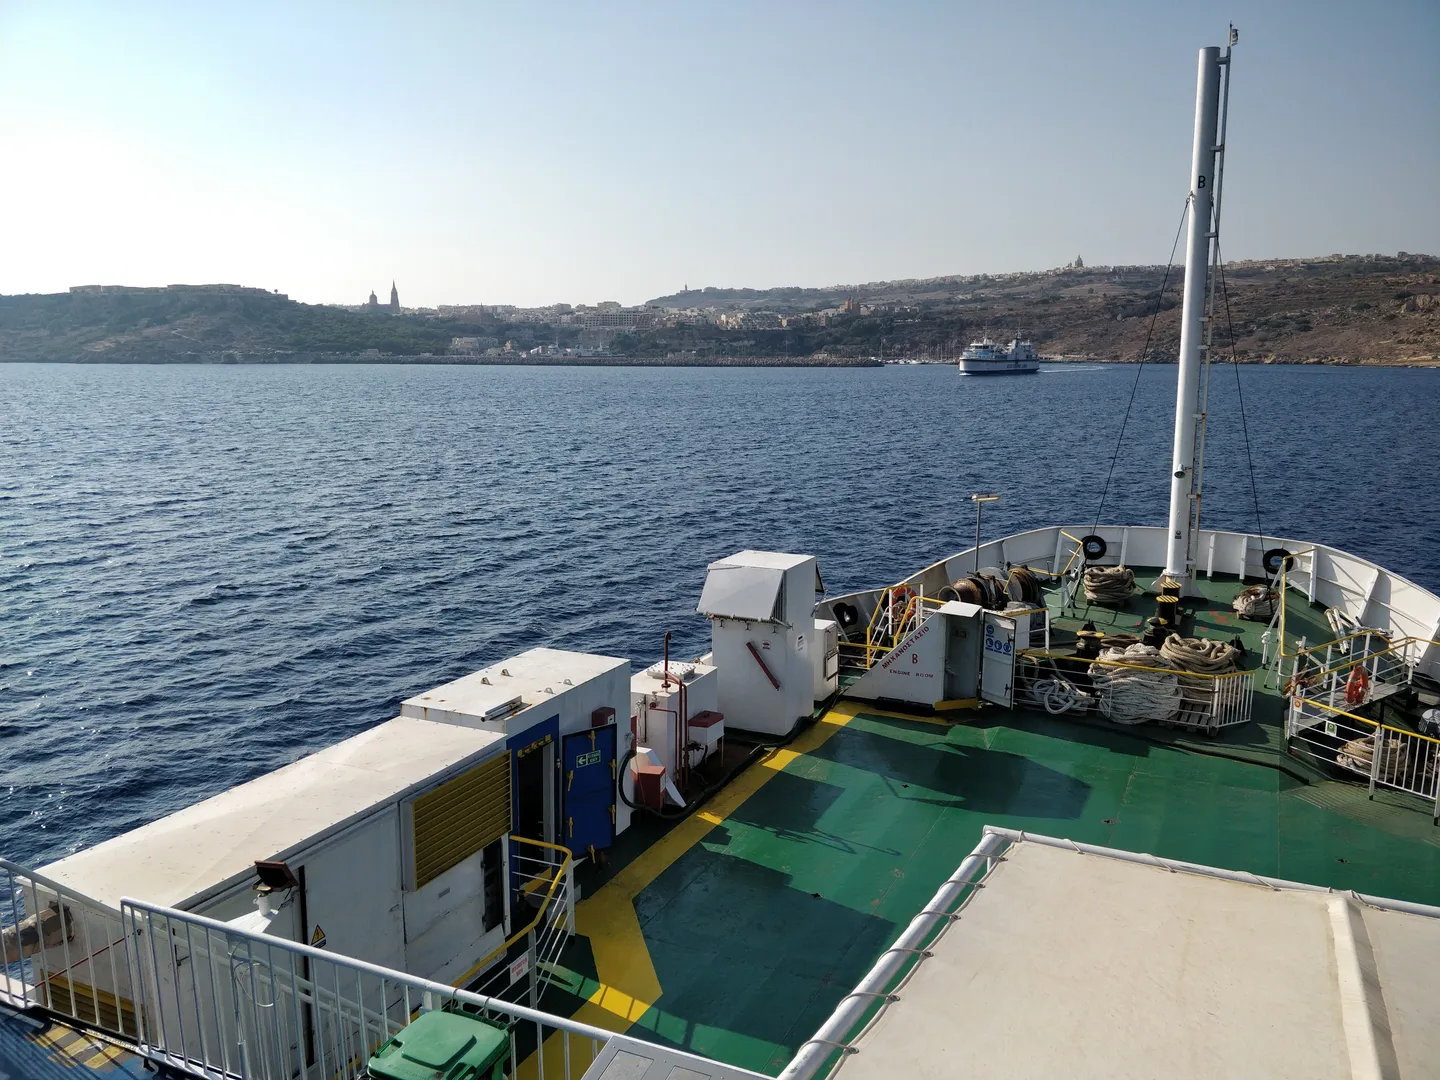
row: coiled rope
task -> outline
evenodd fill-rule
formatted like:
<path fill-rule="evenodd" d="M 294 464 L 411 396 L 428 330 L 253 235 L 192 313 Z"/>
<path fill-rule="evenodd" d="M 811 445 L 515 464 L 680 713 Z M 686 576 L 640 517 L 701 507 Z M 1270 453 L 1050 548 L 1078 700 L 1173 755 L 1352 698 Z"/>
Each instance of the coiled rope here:
<path fill-rule="evenodd" d="M 1088 602 L 1112 605 L 1124 604 L 1134 592 L 1135 577 L 1133 571 L 1124 566 L 1102 567 L 1088 567 L 1084 572 L 1083 579 L 1084 592 Z"/>
<path fill-rule="evenodd" d="M 1015 567 L 1010 572 L 1011 587 L 1010 594 L 1013 598 L 1032 606 L 1040 606 L 1043 602 L 1043 589 L 1037 576 L 1026 567 Z"/>
<path fill-rule="evenodd" d="M 1182 700 L 1178 722 L 1190 727 L 1209 727 L 1217 684 L 1213 676 L 1235 671 L 1239 668 L 1238 652 L 1234 646 L 1222 641 L 1197 638 L 1187 638 L 1172 634 L 1163 641 L 1160 647 L 1161 656 L 1182 671 L 1195 673 L 1177 677 Z"/>
<path fill-rule="evenodd" d="M 1182 698 L 1178 675 L 1158 670 L 1139 670 L 1133 667 L 1116 667 L 1094 662 L 1089 668 L 1101 712 L 1113 722 L 1125 725 L 1136 725 L 1150 720 L 1167 721 L 1174 718 L 1181 708 Z M 1123 649 L 1110 648 L 1102 651 L 1098 660 L 1153 669 L 1169 669 L 1173 665 L 1154 647 L 1136 643 Z"/>
<path fill-rule="evenodd" d="M 1255 585 L 1242 590 L 1232 603 L 1232 607 L 1243 619 L 1260 622 L 1268 622 L 1273 618 L 1279 599 L 1278 592 L 1266 585 Z"/>
<path fill-rule="evenodd" d="M 1385 741 L 1377 769 L 1375 765 L 1375 735 L 1367 735 L 1345 742 L 1336 757 L 1337 763 L 1343 767 L 1361 772 L 1367 775 L 1374 771 L 1378 780 L 1388 783 L 1395 783 L 1414 773 L 1413 780 L 1428 780 L 1435 767 L 1435 759 L 1431 756 L 1418 763 L 1419 769 L 1411 769 L 1409 741 L 1398 739 Z"/>
<path fill-rule="evenodd" d="M 1010 602 L 1010 594 L 1004 581 L 990 573 L 979 573 L 956 581 L 939 591 L 938 597 L 941 601 L 956 600 L 977 605 L 988 610 L 1000 610 Z M 1040 595 L 1038 582 L 1036 582 L 1036 594 Z"/>
<path fill-rule="evenodd" d="M 1043 660 L 1039 666 L 1040 671 L 1049 672 L 1043 677 L 1019 680 L 1017 684 L 1024 687 L 1024 692 L 1032 702 L 1042 707 L 1051 715 L 1058 715 L 1071 710 L 1086 711 L 1093 703 L 1092 696 L 1069 679 L 1053 660 Z"/>
<path fill-rule="evenodd" d="M 1056 678 L 1036 680 L 1031 686 L 1031 696 L 1051 715 L 1059 715 L 1072 709 L 1083 708 L 1082 702 L 1086 702 L 1087 698 L 1074 684 L 1064 678 Z"/>
<path fill-rule="evenodd" d="M 1235 671 L 1238 667 L 1238 653 L 1234 646 L 1222 641 L 1199 638 L 1187 638 L 1172 634 L 1160 646 L 1160 655 L 1182 670 L 1199 674 L 1214 675 Z"/>

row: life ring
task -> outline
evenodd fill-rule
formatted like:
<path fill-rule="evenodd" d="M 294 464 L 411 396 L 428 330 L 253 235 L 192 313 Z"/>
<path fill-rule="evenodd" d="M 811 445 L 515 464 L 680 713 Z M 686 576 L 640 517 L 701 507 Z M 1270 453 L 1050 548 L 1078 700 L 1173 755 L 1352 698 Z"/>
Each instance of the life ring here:
<path fill-rule="evenodd" d="M 1370 688 L 1370 677 L 1363 665 L 1357 664 L 1352 669 L 1346 683 L 1345 692 L 1346 704 L 1353 705 L 1363 704 L 1367 696 Z"/>
<path fill-rule="evenodd" d="M 913 590 L 908 587 L 903 585 L 892 588 L 891 593 L 891 602 L 892 608 L 898 608 L 902 615 L 904 611 L 914 594 Z"/>

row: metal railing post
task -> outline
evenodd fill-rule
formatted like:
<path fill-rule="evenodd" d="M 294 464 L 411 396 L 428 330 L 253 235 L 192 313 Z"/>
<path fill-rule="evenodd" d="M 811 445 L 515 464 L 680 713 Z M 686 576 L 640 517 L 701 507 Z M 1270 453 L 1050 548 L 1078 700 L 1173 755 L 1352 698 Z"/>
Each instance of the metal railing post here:
<path fill-rule="evenodd" d="M 527 968 L 529 975 L 529 1004 L 532 1009 L 538 1009 L 539 997 L 539 972 L 536 960 L 535 937 L 535 930 L 532 929 L 527 938 Z"/>
<path fill-rule="evenodd" d="M 1380 766 L 1380 762 L 1384 747 L 1384 728 L 1377 726 L 1372 741 L 1372 765 L 1369 780 L 1369 792 L 1368 797 L 1373 800 Z"/>

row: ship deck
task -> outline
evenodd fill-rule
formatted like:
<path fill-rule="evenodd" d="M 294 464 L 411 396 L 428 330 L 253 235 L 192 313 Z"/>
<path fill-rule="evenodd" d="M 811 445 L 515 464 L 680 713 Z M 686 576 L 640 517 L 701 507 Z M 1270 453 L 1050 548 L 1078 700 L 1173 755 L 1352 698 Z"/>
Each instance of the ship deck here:
<path fill-rule="evenodd" d="M 0 1078 L 19 1080 L 80 1080 L 91 1075 L 120 1080 L 183 1080 L 182 1076 L 167 1067 L 155 1065 L 124 1044 L 92 1031 L 56 1020 L 17 1012 L 0 1004 Z"/>
<path fill-rule="evenodd" d="M 640 818 L 616 845 L 606 866 L 583 873 L 576 936 L 564 958 L 565 972 L 543 1004 L 554 1011 L 770 1074 L 778 1072 L 928 900 L 991 824 L 1272 876 L 1428 903 L 1440 901 L 1440 828 L 1409 798 L 1330 778 L 1285 755 L 1281 743 L 1282 698 L 1256 678 L 1255 721 L 1210 737 L 1148 724 L 1138 729 L 1018 707 L 930 716 L 897 713 L 841 699 L 792 742 L 746 770 L 694 814 L 676 823 Z M 1255 667 L 1265 626 L 1241 621 L 1228 607 L 1239 582 L 1206 580 L 1189 633 L 1242 640 Z M 1153 600 L 1139 597 L 1125 608 L 1054 618 L 1056 627 L 1075 629 L 1088 617 L 1102 630 L 1134 632 L 1153 610 Z M 1298 611 L 1291 600 L 1286 636 L 1331 637 L 1319 610 Z"/>

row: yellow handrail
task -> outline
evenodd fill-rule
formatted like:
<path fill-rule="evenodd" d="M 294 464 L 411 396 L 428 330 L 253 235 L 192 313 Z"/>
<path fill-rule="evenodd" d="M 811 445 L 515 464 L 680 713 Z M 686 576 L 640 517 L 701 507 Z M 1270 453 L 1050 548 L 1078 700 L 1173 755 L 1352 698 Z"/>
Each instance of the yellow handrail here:
<path fill-rule="evenodd" d="M 1362 724 L 1366 724 L 1376 729 L 1382 729 L 1424 741 L 1440 745 L 1440 738 L 1402 729 L 1363 717 L 1335 707 L 1326 703 L 1307 698 L 1302 698 L 1304 703 L 1324 710 Z"/>
<path fill-rule="evenodd" d="M 1369 653 L 1359 657 L 1349 656 L 1341 662 L 1320 668 L 1302 676 L 1308 682 L 1325 677 L 1365 663 L 1370 660 L 1401 652 L 1408 648 L 1408 642 L 1403 641 L 1398 645 L 1392 645 L 1385 649 L 1377 652 Z"/>
<path fill-rule="evenodd" d="M 510 834 L 507 839 L 562 853 L 565 857 L 556 868 L 548 889 L 532 921 L 523 929 L 515 932 L 503 943 L 480 960 L 451 985 L 462 988 L 474 975 L 485 968 L 493 960 L 504 953 L 540 925 L 560 883 L 566 876 L 573 862 L 573 853 L 565 846 Z"/>
<path fill-rule="evenodd" d="M 1312 554 L 1318 549 L 1313 547 L 1289 554 L 1289 560 L 1282 560 L 1278 587 L 1280 607 L 1278 628 L 1279 630 L 1278 655 L 1287 658 L 1294 658 L 1300 654 L 1287 652 L 1285 646 L 1285 624 L 1288 566 L 1288 562 L 1307 554 Z M 1313 558 L 1310 573 L 1312 581 L 1312 588 L 1316 572 Z"/>
<path fill-rule="evenodd" d="M 1083 542 L 1071 536 L 1062 529 L 1061 534 L 1072 541 L 1076 545 L 1072 550 L 1070 557 L 1066 564 L 1064 569 L 1057 575 L 1051 575 L 1062 578 L 1069 572 L 1075 561 L 1081 554 L 1083 550 Z"/>
<path fill-rule="evenodd" d="M 1311 680 L 1335 673 L 1373 659 L 1396 653 L 1403 653 L 1413 645 L 1440 645 L 1440 641 L 1415 637 L 1392 638 L 1377 629 L 1354 633 L 1343 638 L 1309 647 L 1293 655 L 1297 662 L 1302 658 L 1312 658 L 1321 650 L 1363 636 L 1376 636 L 1387 643 L 1387 648 L 1358 657 L 1348 656 L 1342 661 L 1306 674 L 1305 679 Z"/>
<path fill-rule="evenodd" d="M 912 595 L 897 625 L 904 626 L 909 619 L 919 594 L 913 586 L 901 582 L 881 590 L 880 597 L 866 629 L 866 638 L 864 646 L 867 651 L 867 667 L 870 651 L 883 649 L 886 647 L 874 645 L 873 632 L 881 611 L 888 608 L 892 602 L 889 598 L 897 588 L 911 589 Z"/>
<path fill-rule="evenodd" d="M 1082 662 L 1110 667 L 1114 667 L 1201 679 L 1220 680 L 1231 679 L 1254 674 L 1252 670 L 1240 670 L 1222 673 L 1209 673 L 1193 672 L 1178 668 L 1161 668 L 1111 660 L 1097 659 Z M 1023 658 L 1034 660 L 1047 659 L 1078 660 L 1073 654 L 1054 653 L 1041 650 L 1023 650 L 1019 655 Z"/>

